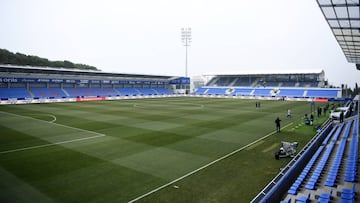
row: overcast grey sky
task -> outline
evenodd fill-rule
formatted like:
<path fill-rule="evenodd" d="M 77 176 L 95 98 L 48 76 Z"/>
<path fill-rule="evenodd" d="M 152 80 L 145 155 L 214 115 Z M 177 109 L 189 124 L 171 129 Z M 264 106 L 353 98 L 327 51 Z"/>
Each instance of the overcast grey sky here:
<path fill-rule="evenodd" d="M 348 63 L 324 18 L 315 0 L 139 0 L 0 0 L 0 47 L 10 51 L 49 58 L 51 60 L 65 60 L 92 65 L 108 72 L 153 74 L 181 76 L 185 74 L 185 48 L 181 45 L 181 27 L 191 27 L 193 40 L 188 52 L 189 66 L 189 76 L 209 73 L 232 73 L 248 71 L 284 72 L 324 70 L 326 77 L 333 86 L 346 83 L 353 87 L 355 82 L 359 83 L 360 71 L 357 71 L 354 64 Z"/>

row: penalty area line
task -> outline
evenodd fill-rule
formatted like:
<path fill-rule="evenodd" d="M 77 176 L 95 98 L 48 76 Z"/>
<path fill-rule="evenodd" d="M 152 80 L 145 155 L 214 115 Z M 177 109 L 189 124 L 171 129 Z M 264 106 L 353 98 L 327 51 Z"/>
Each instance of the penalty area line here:
<path fill-rule="evenodd" d="M 49 114 L 48 115 L 54 119 L 51 121 L 49 121 L 49 123 L 53 123 L 56 122 L 57 119 L 55 115 Z"/>
<path fill-rule="evenodd" d="M 79 128 L 74 127 L 58 123 L 55 123 L 56 119 L 56 118 L 54 115 L 55 120 L 51 121 L 46 121 L 39 119 L 28 116 L 21 115 L 13 113 L 2 111 L 0 111 L 0 113 L 6 114 L 10 115 L 27 119 L 36 120 L 36 121 L 49 124 L 54 125 L 60 126 L 66 128 L 77 130 L 81 131 L 86 132 L 97 135 L 105 136 L 105 134 L 103 134 L 96 132 Z M 46 115 L 50 115 L 52 114 L 48 114 Z"/>
<path fill-rule="evenodd" d="M 5 154 L 15 152 L 23 151 L 27 150 L 31 150 L 35 149 L 48 147 L 56 145 L 71 143 L 85 140 L 97 138 L 102 137 L 107 135 L 102 134 L 100 135 L 98 135 L 89 137 L 81 138 L 70 140 L 58 142 L 52 143 L 41 145 L 34 146 L 30 147 L 21 148 L 10 150 L 5 151 L 1 151 L 0 154 Z"/>
<path fill-rule="evenodd" d="M 176 179 L 159 187 L 154 189 L 150 191 L 149 192 L 137 197 L 136 198 L 129 201 L 128 202 L 128 203 L 132 203 L 144 198 L 156 192 L 173 184 L 187 177 L 204 169 L 214 164 L 231 156 L 255 144 L 260 141 L 265 139 L 270 136 L 277 133 L 274 131 L 270 133 L 242 147 L 223 156 L 207 164 Z M 293 124 L 293 122 L 291 122 L 280 129 L 283 129 Z"/>

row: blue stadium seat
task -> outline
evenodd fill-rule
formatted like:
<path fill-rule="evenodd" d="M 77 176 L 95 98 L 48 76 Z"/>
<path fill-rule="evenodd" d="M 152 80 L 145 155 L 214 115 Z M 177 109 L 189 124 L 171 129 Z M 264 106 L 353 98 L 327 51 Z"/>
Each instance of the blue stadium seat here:
<path fill-rule="evenodd" d="M 335 157 L 333 161 L 333 163 L 330 167 L 327 178 L 325 182 L 325 186 L 334 187 L 335 185 L 336 179 L 338 175 L 339 170 L 344 152 L 346 145 L 346 139 L 342 139 L 336 152 Z"/>
<path fill-rule="evenodd" d="M 296 195 L 298 190 L 312 168 L 314 164 L 318 158 L 324 147 L 325 146 L 320 146 L 313 156 L 312 157 L 306 166 L 296 180 L 292 185 L 288 191 L 288 194 L 291 194 Z M 314 182 L 314 186 L 315 188 L 315 184 Z"/>
<path fill-rule="evenodd" d="M 157 92 L 157 95 L 168 95 L 173 94 L 166 88 L 153 88 L 154 91 Z"/>
<path fill-rule="evenodd" d="M 347 122 L 346 125 L 345 130 L 342 137 L 343 139 L 347 139 L 350 134 L 350 129 L 353 121 L 351 120 Z"/>
<path fill-rule="evenodd" d="M 329 203 L 330 201 L 330 199 L 325 198 L 321 198 L 321 196 L 318 200 L 318 203 Z"/>
<path fill-rule="evenodd" d="M 302 89 L 291 89 L 281 88 L 280 87 L 279 92 L 277 96 L 281 96 L 282 98 L 282 96 L 291 97 L 303 97 L 304 95 L 304 91 L 306 90 Z"/>
<path fill-rule="evenodd" d="M 256 88 L 253 94 L 255 96 L 271 96 L 271 92 L 272 88 L 271 89 L 269 88 Z"/>
<path fill-rule="evenodd" d="M 210 88 L 200 88 L 196 90 L 194 94 L 198 94 L 201 95 L 205 94 L 208 90 Z"/>
<path fill-rule="evenodd" d="M 324 193 L 320 194 L 320 195 L 318 199 L 318 203 L 326 203 L 330 202 L 332 195 L 333 190 L 331 189 L 330 193 Z"/>
<path fill-rule="evenodd" d="M 291 198 L 287 199 L 289 200 L 283 200 L 279 202 L 281 203 L 291 203 Z"/>
<path fill-rule="evenodd" d="M 301 196 L 296 199 L 296 203 L 305 203 L 309 201 L 310 199 L 310 193 L 306 196 Z"/>
<path fill-rule="evenodd" d="M 325 139 L 322 144 L 324 145 L 328 144 L 329 139 L 333 136 L 334 133 L 337 128 L 337 126 L 333 127 L 332 129 Z"/>
<path fill-rule="evenodd" d="M 350 189 L 346 188 L 342 189 L 341 196 L 341 202 L 349 202 L 353 203 L 355 200 L 355 190 L 356 184 L 354 184 L 352 189 Z"/>
<path fill-rule="evenodd" d="M 32 97 L 26 88 L 0 88 L 0 99 L 4 99 L 21 98 L 32 98 Z"/>
<path fill-rule="evenodd" d="M 353 135 L 352 139 L 351 139 L 349 155 L 348 157 L 347 164 L 345 172 L 345 176 L 344 180 L 348 182 L 355 182 L 355 180 L 357 172 L 358 153 L 358 137 L 357 135 Z M 356 127 L 355 125 L 354 127 Z"/>
<path fill-rule="evenodd" d="M 30 88 L 30 91 L 33 93 L 34 97 L 41 98 L 63 98 L 67 96 L 61 88 Z"/>
<path fill-rule="evenodd" d="M 316 189 L 316 185 L 318 181 L 320 176 L 323 174 L 323 170 L 327 163 L 331 153 L 334 147 L 335 143 L 333 142 L 328 145 L 328 146 L 322 157 L 309 180 L 308 181 L 305 187 L 305 188 L 310 190 L 314 190 Z"/>
<path fill-rule="evenodd" d="M 157 92 L 150 88 L 137 88 L 135 89 L 139 91 L 141 95 L 156 95 L 157 93 Z"/>
<path fill-rule="evenodd" d="M 310 89 L 308 91 L 307 89 L 307 93 L 306 96 L 309 97 L 315 97 L 332 98 L 336 98 L 337 96 L 338 90 L 334 89 L 335 90 L 324 89 L 326 90 L 319 89 L 313 90 L 315 89 Z"/>
<path fill-rule="evenodd" d="M 226 95 L 226 90 L 227 92 L 228 88 L 209 88 L 206 94 L 211 95 Z"/>
<path fill-rule="evenodd" d="M 141 93 L 134 88 L 117 88 L 117 89 L 121 94 L 121 96 L 136 96 L 140 94 Z"/>
<path fill-rule="evenodd" d="M 231 94 L 234 96 L 250 96 L 253 90 L 253 88 L 235 88 L 234 92 Z"/>

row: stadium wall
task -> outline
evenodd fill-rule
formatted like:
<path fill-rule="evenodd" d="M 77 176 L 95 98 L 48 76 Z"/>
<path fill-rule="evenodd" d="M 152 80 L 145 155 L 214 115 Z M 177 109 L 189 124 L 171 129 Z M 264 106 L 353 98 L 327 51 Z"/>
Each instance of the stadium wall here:
<path fill-rule="evenodd" d="M 172 95 L 156 95 L 136 96 L 126 96 L 106 97 L 97 97 L 77 98 L 66 98 L 56 99 L 40 98 L 38 99 L 26 98 L 19 100 L 18 99 L 0 100 L 0 105 L 22 104 L 26 104 L 45 103 L 49 103 L 70 102 L 76 102 L 97 101 L 113 100 L 134 99 L 144 99 L 159 98 L 163 98 L 174 97 L 185 96 L 180 94 L 179 94 L 176 94 Z"/>

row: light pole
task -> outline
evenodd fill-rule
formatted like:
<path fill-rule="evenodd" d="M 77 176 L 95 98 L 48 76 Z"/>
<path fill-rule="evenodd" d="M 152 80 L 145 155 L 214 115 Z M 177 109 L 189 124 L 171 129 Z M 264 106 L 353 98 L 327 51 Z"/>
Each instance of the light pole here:
<path fill-rule="evenodd" d="M 192 38 L 191 35 L 191 28 L 187 27 L 188 28 L 181 28 L 181 38 L 182 42 L 185 47 L 185 52 L 186 50 L 185 57 L 185 77 L 188 77 L 188 59 L 187 55 L 188 51 L 187 50 L 191 43 Z"/>

